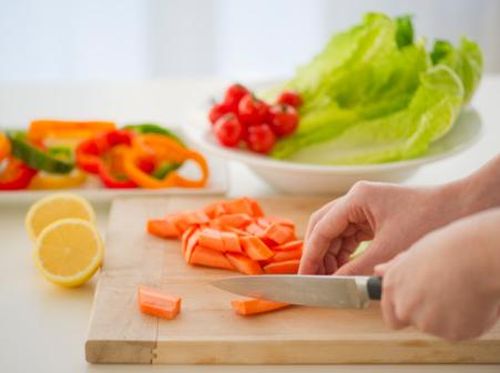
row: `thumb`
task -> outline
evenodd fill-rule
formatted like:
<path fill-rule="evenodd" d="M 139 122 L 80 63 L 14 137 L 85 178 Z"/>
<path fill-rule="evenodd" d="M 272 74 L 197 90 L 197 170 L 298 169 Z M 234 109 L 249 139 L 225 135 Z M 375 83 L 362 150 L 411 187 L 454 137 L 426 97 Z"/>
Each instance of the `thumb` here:
<path fill-rule="evenodd" d="M 374 266 L 385 260 L 381 256 L 381 250 L 382 246 L 378 241 L 374 240 L 369 246 L 364 253 L 363 253 L 358 257 L 348 262 L 339 268 L 335 273 L 335 275 L 341 275 L 345 276 L 356 275 L 371 275 L 373 272 Z"/>

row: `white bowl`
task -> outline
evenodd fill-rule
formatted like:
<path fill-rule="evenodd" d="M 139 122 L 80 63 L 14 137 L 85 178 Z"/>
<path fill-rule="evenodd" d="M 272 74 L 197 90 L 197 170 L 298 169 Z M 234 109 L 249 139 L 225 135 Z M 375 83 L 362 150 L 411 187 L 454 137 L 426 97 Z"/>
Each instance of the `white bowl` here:
<path fill-rule="evenodd" d="M 236 149 L 224 147 L 218 144 L 207 122 L 199 125 L 185 128 L 186 134 L 190 140 L 207 153 L 229 160 L 239 161 L 245 164 L 271 185 L 282 192 L 297 194 L 337 194 L 346 192 L 356 182 L 362 180 L 392 182 L 400 182 L 406 179 L 416 172 L 421 166 L 450 156 L 471 146 L 479 137 L 481 126 L 481 118 L 475 109 L 468 108 L 463 111 L 449 133 L 431 145 L 429 150 L 425 156 L 409 160 L 369 165 L 336 166 L 296 163 L 278 160 L 241 149 Z"/>

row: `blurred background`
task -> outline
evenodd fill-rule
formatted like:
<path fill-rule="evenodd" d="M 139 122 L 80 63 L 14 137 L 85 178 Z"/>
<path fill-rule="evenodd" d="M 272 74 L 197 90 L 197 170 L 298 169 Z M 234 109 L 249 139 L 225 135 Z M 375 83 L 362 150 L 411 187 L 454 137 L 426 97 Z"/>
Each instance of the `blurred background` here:
<path fill-rule="evenodd" d="M 0 81 L 39 80 L 89 80 L 148 79 L 176 76 L 193 77 L 211 75 L 235 79 L 263 78 L 290 75 L 297 65 L 310 59 L 312 55 L 321 49 L 332 33 L 357 23 L 364 12 L 374 10 L 394 15 L 413 13 L 418 35 L 456 40 L 464 34 L 479 42 L 485 53 L 485 72 L 500 72 L 500 1 L 494 0 L 367 0 L 363 1 L 329 0 L 87 0 L 76 1 L 58 0 L 0 0 Z"/>

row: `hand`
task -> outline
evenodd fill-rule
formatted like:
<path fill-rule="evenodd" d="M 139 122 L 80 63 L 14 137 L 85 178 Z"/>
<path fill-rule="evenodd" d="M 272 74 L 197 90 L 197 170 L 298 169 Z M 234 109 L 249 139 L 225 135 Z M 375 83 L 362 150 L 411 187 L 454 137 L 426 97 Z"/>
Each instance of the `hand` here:
<path fill-rule="evenodd" d="M 498 228 L 500 224 L 500 208 L 483 212 L 457 221 L 426 236 L 413 245 L 409 250 L 399 255 L 389 262 L 376 267 L 376 274 L 383 276 L 383 288 L 381 305 L 385 322 L 391 327 L 397 329 L 411 325 L 422 331 L 453 341 L 477 337 L 493 326 L 500 316 L 500 234 Z"/>
<path fill-rule="evenodd" d="M 456 194 L 454 185 L 429 188 L 412 188 L 380 183 L 359 182 L 344 196 L 325 205 L 311 216 L 305 235 L 305 249 L 299 269 L 299 274 L 330 274 L 335 273 L 340 275 L 371 274 L 375 265 L 389 260 L 404 250 L 428 232 L 444 225 L 460 216 L 459 204 L 455 203 Z M 367 251 L 356 259 L 348 262 L 351 255 L 360 242 L 373 239 Z"/>

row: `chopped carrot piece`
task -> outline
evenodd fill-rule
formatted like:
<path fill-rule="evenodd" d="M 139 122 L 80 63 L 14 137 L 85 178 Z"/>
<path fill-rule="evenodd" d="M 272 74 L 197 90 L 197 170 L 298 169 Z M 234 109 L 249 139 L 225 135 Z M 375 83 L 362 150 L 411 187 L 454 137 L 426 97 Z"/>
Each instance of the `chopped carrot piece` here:
<path fill-rule="evenodd" d="M 211 219 L 214 219 L 216 216 L 216 212 L 220 203 L 221 202 L 213 202 L 204 207 L 203 210 L 207 216 Z"/>
<path fill-rule="evenodd" d="M 275 216 L 267 216 L 265 217 L 260 217 L 257 221 L 258 224 L 265 228 L 273 224 L 277 224 L 292 227 L 290 228 L 295 228 L 295 224 L 292 220 Z"/>
<path fill-rule="evenodd" d="M 266 265 L 264 268 L 265 273 L 270 274 L 297 274 L 299 266 L 300 260 L 298 259 L 289 260 L 278 262 L 274 262 Z"/>
<path fill-rule="evenodd" d="M 303 246 L 303 241 L 301 240 L 294 240 L 296 241 L 291 241 L 281 245 L 274 246 L 272 250 L 281 251 L 301 249 Z"/>
<path fill-rule="evenodd" d="M 254 315 L 273 311 L 287 307 L 290 304 L 284 303 L 271 301 L 258 299 L 236 299 L 231 301 L 231 305 L 233 309 L 237 314 L 245 316 Z"/>
<path fill-rule="evenodd" d="M 228 227 L 227 230 L 227 231 L 235 233 L 240 237 L 247 236 L 251 234 L 249 233 L 244 230 L 237 228 L 232 227 Z"/>
<path fill-rule="evenodd" d="M 246 253 L 251 259 L 256 260 L 266 260 L 272 257 L 274 253 L 261 239 L 255 236 L 250 236 L 246 237 L 241 237 L 240 241 L 243 248 Z"/>
<path fill-rule="evenodd" d="M 193 250 L 190 259 L 189 263 L 191 264 L 209 267 L 219 268 L 223 269 L 234 270 L 235 268 L 222 252 L 201 246 L 197 245 Z"/>
<path fill-rule="evenodd" d="M 259 203 L 256 201 L 252 199 L 248 199 L 250 203 L 252 210 L 253 216 L 258 218 L 259 217 L 263 217 L 264 215 L 264 213 Z"/>
<path fill-rule="evenodd" d="M 252 207 L 252 205 L 249 199 L 244 197 L 243 198 L 239 198 L 221 202 L 227 215 L 228 214 L 243 213 L 252 216 L 254 211 Z"/>
<path fill-rule="evenodd" d="M 247 232 L 251 234 L 259 237 L 263 237 L 265 232 L 264 228 L 263 228 L 259 225 L 255 223 L 250 223 L 245 229 Z"/>
<path fill-rule="evenodd" d="M 242 252 L 242 247 L 241 249 L 240 241 L 237 235 L 237 234 L 230 232 L 220 232 L 223 243 L 224 252 Z"/>
<path fill-rule="evenodd" d="M 189 228 L 182 234 L 181 239 L 181 248 L 184 256 L 188 245 L 188 241 L 191 236 L 194 232 L 195 231 L 199 229 L 195 226 L 192 226 Z"/>
<path fill-rule="evenodd" d="M 292 250 L 284 250 L 275 252 L 275 255 L 269 260 L 272 262 L 280 262 L 297 259 L 300 259 L 302 255 L 302 249 L 300 246 L 299 248 Z"/>
<path fill-rule="evenodd" d="M 176 317 L 181 308 L 181 298 L 163 293 L 159 290 L 143 286 L 139 286 L 138 291 L 138 302 L 141 312 L 154 316 L 155 316 L 170 320 Z"/>
<path fill-rule="evenodd" d="M 249 224 L 253 222 L 253 220 L 251 216 L 247 214 L 243 213 L 238 213 L 234 214 L 229 214 L 220 216 L 214 219 L 210 222 L 210 226 L 217 229 L 226 229 L 229 227 L 242 228 Z"/>
<path fill-rule="evenodd" d="M 192 211 L 183 214 L 185 220 L 189 225 L 193 225 L 206 224 L 210 222 L 209 218 L 204 211 Z"/>
<path fill-rule="evenodd" d="M 296 239 L 294 228 L 284 225 L 274 223 L 267 227 L 264 233 L 264 237 L 265 237 L 275 242 L 280 245 L 294 240 Z"/>
<path fill-rule="evenodd" d="M 221 232 L 218 230 L 210 228 L 205 228 L 200 232 L 199 241 L 200 246 L 224 252 L 224 242 L 221 235 Z"/>
<path fill-rule="evenodd" d="M 180 230 L 170 220 L 166 219 L 150 219 L 147 223 L 147 229 L 148 233 L 158 237 L 165 238 L 179 238 L 181 234 Z"/>
<path fill-rule="evenodd" d="M 186 241 L 186 246 L 184 252 L 184 257 L 186 262 L 189 263 L 191 262 L 191 258 L 195 248 L 196 248 L 199 243 L 200 231 L 198 228 L 195 228 L 191 234 L 189 236 Z"/>
<path fill-rule="evenodd" d="M 226 253 L 226 257 L 239 272 L 250 275 L 257 275 L 263 273 L 262 269 L 259 263 L 247 257 L 247 256 L 235 253 Z"/>

